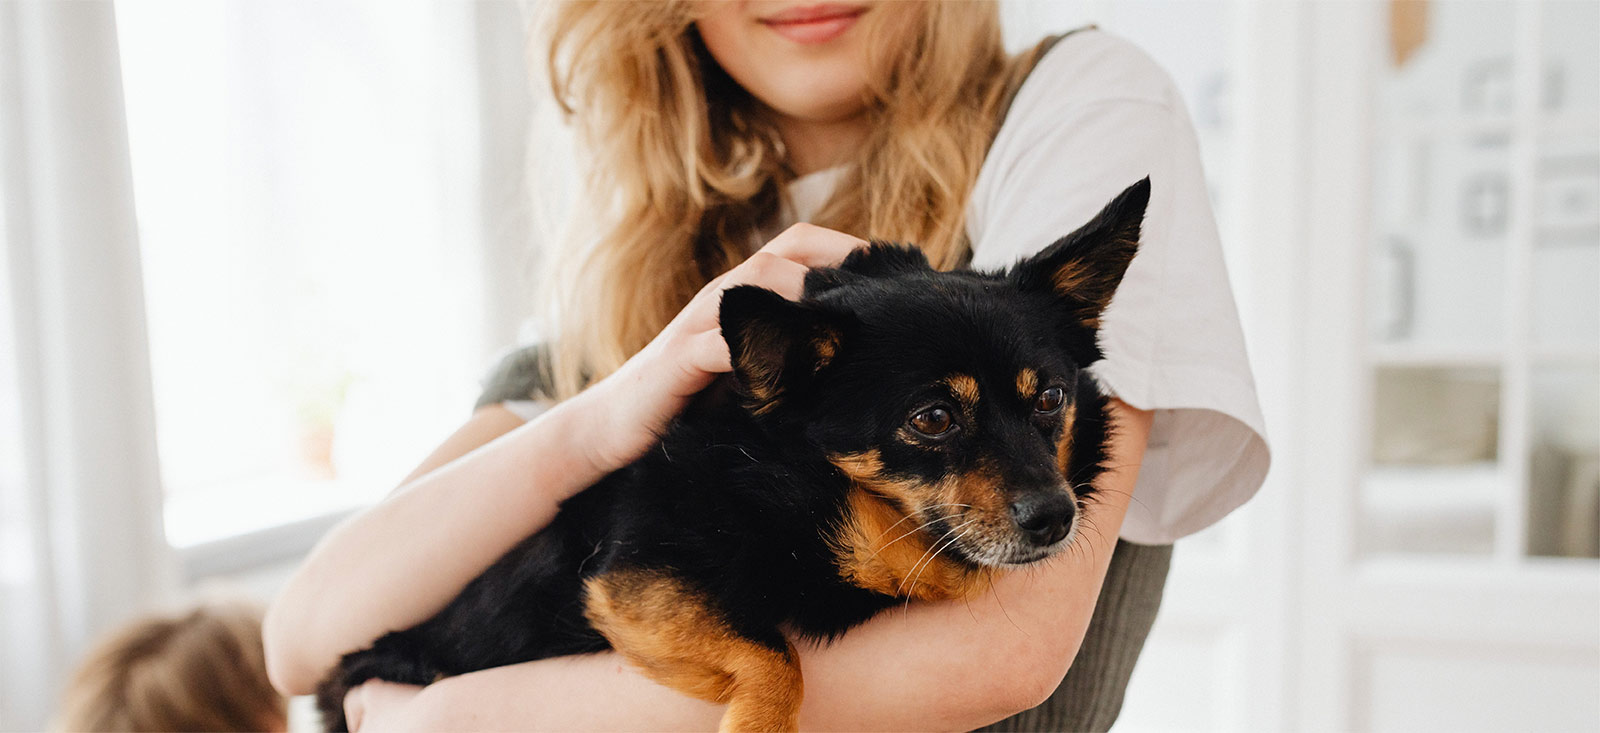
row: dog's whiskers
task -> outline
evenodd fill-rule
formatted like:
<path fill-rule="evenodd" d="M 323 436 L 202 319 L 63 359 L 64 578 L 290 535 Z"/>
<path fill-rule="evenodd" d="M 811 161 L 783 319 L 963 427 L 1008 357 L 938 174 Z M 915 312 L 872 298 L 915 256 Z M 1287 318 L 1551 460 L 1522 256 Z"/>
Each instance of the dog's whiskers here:
<path fill-rule="evenodd" d="M 1091 487 L 1090 495 L 1101 493 L 1120 495 L 1129 497 L 1130 501 L 1137 504 L 1144 509 L 1148 511 L 1149 507 L 1135 495 L 1131 492 L 1104 488 L 1094 487 L 1090 484 L 1083 484 Z"/>
<path fill-rule="evenodd" d="M 927 527 L 940 521 L 937 517 L 909 531 L 889 542 L 881 545 L 872 554 L 869 559 L 875 558 L 884 550 L 896 543 Z M 954 507 L 971 508 L 972 505 L 949 503 L 932 505 L 928 508 Z M 909 515 L 882 532 L 877 539 L 881 539 L 885 535 L 899 525 L 913 517 Z"/>
<path fill-rule="evenodd" d="M 993 582 L 993 573 L 985 573 L 985 577 L 987 581 L 991 593 L 994 597 L 997 605 L 1013 627 L 1027 635 L 1025 631 L 1011 618 Z"/>
<path fill-rule="evenodd" d="M 940 544 L 943 540 L 976 520 L 976 518 L 948 531 L 930 544 L 929 548 L 907 572 L 908 578 L 903 578 L 896 591 L 896 595 L 904 595 L 907 588 L 907 583 L 911 582 L 911 589 L 914 590 L 915 580 L 910 576 L 912 572 L 916 571 L 932 553 L 935 558 Z M 920 578 L 920 571 L 916 577 Z M 909 604 L 909 595 L 907 595 L 908 602 Z"/>
<path fill-rule="evenodd" d="M 969 529 L 947 542 L 941 547 L 937 547 L 929 558 L 927 564 L 922 566 L 921 570 L 918 570 L 916 576 L 912 580 L 911 587 L 914 591 L 915 583 L 920 580 L 920 576 L 933 562 L 943 550 L 951 547 L 973 531 Z M 905 607 L 908 608 L 911 597 L 907 594 L 906 599 Z M 972 520 L 960 526 L 966 527 L 978 520 Z"/>
<path fill-rule="evenodd" d="M 900 525 L 916 517 L 916 514 L 908 514 L 900 520 L 884 530 L 875 540 L 879 540 Z M 966 508 L 970 509 L 972 505 L 953 503 L 932 504 L 925 508 L 932 509 L 950 507 Z M 926 523 L 917 529 L 928 526 Z M 936 519 L 929 522 L 930 524 L 934 521 L 939 521 Z"/>
<path fill-rule="evenodd" d="M 874 559 L 883 551 L 887 549 L 894 544 L 934 524 L 938 523 L 941 519 L 935 518 L 901 535 L 890 542 L 880 545 L 872 554 L 868 559 Z"/>
<path fill-rule="evenodd" d="M 976 519 L 947 531 L 928 546 L 929 547 L 908 572 L 908 576 L 920 566 L 924 559 L 928 558 L 929 554 L 934 552 L 942 541 Z M 906 589 L 906 583 L 910 578 L 903 578 L 896 591 L 897 595 L 903 594 Z"/>
<path fill-rule="evenodd" d="M 955 541 L 964 537 L 965 533 L 957 537 L 949 543 L 940 548 L 940 544 L 946 538 L 967 527 L 978 522 L 982 518 L 974 518 L 948 531 L 932 544 L 929 549 L 912 567 L 910 571 L 917 571 L 917 578 L 920 578 L 921 571 L 918 571 L 918 567 L 923 565 L 924 560 L 927 560 L 929 565 L 937 558 L 939 552 L 946 547 L 953 545 Z M 904 594 L 907 588 L 904 580 L 897 589 L 897 594 Z M 916 581 L 912 579 L 911 587 L 913 590 Z"/>

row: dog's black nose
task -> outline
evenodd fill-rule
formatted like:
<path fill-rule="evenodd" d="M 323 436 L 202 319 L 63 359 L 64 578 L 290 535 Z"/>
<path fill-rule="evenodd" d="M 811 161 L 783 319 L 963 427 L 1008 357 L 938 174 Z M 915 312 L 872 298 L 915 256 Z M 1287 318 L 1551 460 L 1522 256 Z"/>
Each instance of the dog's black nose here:
<path fill-rule="evenodd" d="M 1068 534 L 1076 511 L 1075 502 L 1069 494 L 1062 492 L 1039 492 L 1025 495 L 1010 503 L 1010 510 L 1014 520 L 1028 540 L 1037 546 L 1048 546 L 1060 541 Z"/>

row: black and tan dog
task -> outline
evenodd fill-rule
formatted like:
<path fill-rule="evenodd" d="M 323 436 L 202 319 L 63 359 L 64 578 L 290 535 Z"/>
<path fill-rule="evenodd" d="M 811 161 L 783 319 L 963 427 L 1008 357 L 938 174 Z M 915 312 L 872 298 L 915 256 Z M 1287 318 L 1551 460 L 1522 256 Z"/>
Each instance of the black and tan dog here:
<path fill-rule="evenodd" d="M 837 268 L 811 271 L 800 303 L 748 285 L 727 290 L 721 302 L 720 322 L 735 361 L 734 378 L 698 397 L 646 456 L 566 501 L 552 523 L 511 550 L 433 618 L 413 628 L 382 636 L 371 648 L 347 655 L 318 692 L 329 728 L 343 729 L 342 698 L 351 687 L 372 678 L 424 685 L 444 676 L 554 656 L 616 650 L 655 680 L 701 699 L 727 703 L 724 730 L 795 729 L 802 692 L 801 669 L 789 637 L 830 640 L 901 599 L 949 600 L 980 592 L 990 572 L 1044 560 L 1070 542 L 1105 458 L 1108 434 L 1105 400 L 1084 368 L 1098 359 L 1098 321 L 1135 252 L 1149 192 L 1148 178 L 1124 191 L 1089 224 L 1004 273 L 935 272 L 916 249 L 878 243 L 852 254 Z"/>

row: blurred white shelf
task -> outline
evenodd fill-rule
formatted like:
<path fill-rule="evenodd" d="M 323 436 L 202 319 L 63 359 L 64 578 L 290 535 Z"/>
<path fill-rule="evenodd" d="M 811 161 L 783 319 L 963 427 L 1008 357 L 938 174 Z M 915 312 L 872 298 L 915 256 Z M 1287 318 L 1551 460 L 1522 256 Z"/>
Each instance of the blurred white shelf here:
<path fill-rule="evenodd" d="M 1501 589 L 1512 588 L 1516 594 L 1538 595 L 1586 591 L 1600 598 L 1600 562 L 1590 558 L 1524 556 L 1513 563 L 1503 563 L 1488 555 L 1397 553 L 1364 555 L 1357 569 L 1362 582 L 1411 589 L 1488 587 Z"/>
<path fill-rule="evenodd" d="M 1600 365 L 1600 345 L 1589 347 L 1537 346 L 1530 350 L 1531 361 L 1534 366 L 1593 366 Z"/>
<path fill-rule="evenodd" d="M 1370 362 L 1377 366 L 1453 368 L 1498 368 L 1504 366 L 1509 356 L 1509 350 L 1499 346 L 1470 346 L 1401 342 L 1371 343 L 1368 353 Z M 1535 365 L 1575 365 L 1580 366 L 1600 364 L 1600 342 L 1593 346 L 1534 346 L 1528 349 L 1529 360 Z"/>
<path fill-rule="evenodd" d="M 1486 462 L 1432 466 L 1422 465 L 1378 465 L 1370 467 L 1363 480 L 1361 493 L 1363 508 L 1369 512 L 1391 516 L 1453 516 L 1493 514 L 1505 483 L 1498 463 Z"/>
<path fill-rule="evenodd" d="M 1504 360 L 1505 350 L 1500 346 L 1467 346 L 1432 344 L 1408 342 L 1373 343 L 1369 349 L 1369 357 L 1372 363 L 1379 366 L 1430 367 L 1499 367 Z"/>
<path fill-rule="evenodd" d="M 208 577 L 227 576 L 296 561 L 333 527 L 361 508 L 382 499 L 386 484 L 381 481 L 297 478 L 290 476 L 261 476 L 180 492 L 168 498 L 165 511 L 166 535 L 177 557 L 184 580 L 191 583 Z"/>
<path fill-rule="evenodd" d="M 1503 136 L 1509 140 L 1518 123 L 1510 114 L 1473 118 L 1451 113 L 1434 116 L 1410 116 L 1392 115 L 1383 120 L 1379 127 L 1384 138 L 1401 140 L 1410 139 L 1435 139 L 1451 137 L 1470 137 Z M 1600 121 L 1582 115 L 1572 114 L 1560 116 L 1542 116 L 1536 123 L 1537 134 L 1542 138 L 1591 136 L 1600 135 Z"/>
<path fill-rule="evenodd" d="M 165 529 L 169 544 L 180 551 L 200 545 L 217 542 L 348 510 L 371 503 L 383 497 L 384 487 L 376 482 L 304 479 L 281 477 L 264 477 L 243 480 L 178 494 L 167 499 L 165 509 Z"/>

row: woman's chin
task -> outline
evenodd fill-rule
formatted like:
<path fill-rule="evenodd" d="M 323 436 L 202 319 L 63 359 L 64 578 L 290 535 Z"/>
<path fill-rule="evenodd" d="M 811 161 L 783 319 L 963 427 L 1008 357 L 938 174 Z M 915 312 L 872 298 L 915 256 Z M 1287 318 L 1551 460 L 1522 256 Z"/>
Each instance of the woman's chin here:
<path fill-rule="evenodd" d="M 819 71 L 813 74 L 797 74 L 791 79 L 785 79 L 786 84 L 776 85 L 757 96 L 764 104 L 785 117 L 796 121 L 825 124 L 846 122 L 860 117 L 868 105 L 865 82 L 855 83 L 839 83 L 831 71 Z"/>

